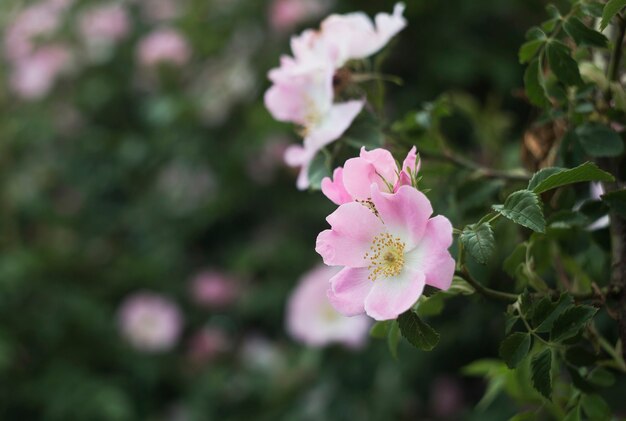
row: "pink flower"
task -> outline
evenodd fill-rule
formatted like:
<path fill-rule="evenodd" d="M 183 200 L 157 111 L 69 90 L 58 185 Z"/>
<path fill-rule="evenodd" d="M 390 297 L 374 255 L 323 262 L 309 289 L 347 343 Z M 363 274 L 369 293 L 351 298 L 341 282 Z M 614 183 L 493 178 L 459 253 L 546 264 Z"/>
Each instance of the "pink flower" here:
<path fill-rule="evenodd" d="M 239 295 L 237 281 L 221 273 L 214 271 L 204 271 L 196 275 L 191 282 L 191 290 L 194 301 L 201 305 L 209 307 L 225 307 L 233 303 Z"/>
<path fill-rule="evenodd" d="M 306 20 L 320 15 L 326 11 L 329 7 L 331 2 L 326 0 L 318 0 L 314 1 L 306 0 L 273 0 L 270 6 L 269 14 L 269 18 L 272 29 L 277 32 L 286 32 L 291 30 L 300 23 Z"/>
<path fill-rule="evenodd" d="M 270 71 L 270 79 L 275 83 L 265 94 L 265 105 L 276 120 L 295 123 L 303 127 L 302 133 L 304 141 L 302 146 L 292 146 L 287 149 L 285 159 L 288 165 L 301 168 L 297 183 L 298 188 L 305 189 L 309 186 L 308 173 L 310 164 L 317 152 L 327 145 L 341 136 L 361 110 L 364 104 L 362 100 L 353 100 L 337 104 L 333 104 L 333 81 L 334 69 L 328 66 L 313 69 L 305 65 L 299 65 L 289 57 L 283 57 L 283 67 Z"/>
<path fill-rule="evenodd" d="M 177 343 L 182 327 L 182 316 L 176 304 L 167 298 L 158 294 L 150 292 L 138 292 L 125 299 L 118 312 L 118 319 L 121 332 L 126 339 L 138 350 L 149 352 L 165 351 L 170 349 Z"/>
<path fill-rule="evenodd" d="M 180 15 L 184 0 L 142 0 L 140 5 L 141 9 L 142 17 L 149 22 L 153 22 L 168 21 L 174 19 Z"/>
<path fill-rule="evenodd" d="M 282 57 L 280 67 L 269 71 L 269 77 L 273 84 L 265 95 L 265 104 L 274 118 L 280 121 L 294 123 L 303 127 L 302 134 L 304 141 L 302 146 L 293 146 L 286 151 L 285 160 L 288 165 L 301 168 L 297 184 L 298 188 L 305 189 L 309 186 L 308 172 L 312 160 L 320 150 L 341 136 L 348 128 L 364 106 L 364 99 L 354 99 L 339 103 L 334 102 L 333 78 L 338 70 L 351 59 L 362 59 L 380 50 L 390 39 L 407 24 L 402 15 L 405 6 L 397 4 L 392 15 L 381 13 L 376 16 L 374 25 L 364 13 L 356 13 L 345 15 L 332 15 L 325 19 L 319 31 L 307 30 L 290 40 L 293 57 L 286 56 Z"/>
<path fill-rule="evenodd" d="M 188 357 L 193 364 L 204 364 L 212 360 L 221 354 L 229 350 L 231 346 L 229 339 L 223 330 L 211 327 L 206 327 L 194 333 L 189 342 Z"/>
<path fill-rule="evenodd" d="M 120 40 L 128 34 L 130 27 L 129 19 L 125 8 L 118 4 L 106 4 L 89 9 L 81 14 L 79 21 L 80 32 L 83 38 L 89 43 L 112 43 Z"/>
<path fill-rule="evenodd" d="M 310 346 L 321 347 L 333 343 L 341 343 L 350 347 L 357 347 L 363 345 L 367 338 L 370 325 L 369 320 L 364 316 L 346 317 L 338 313 L 331 305 L 328 299 L 327 294 L 330 279 L 338 273 L 339 269 L 319 266 L 303 276 L 298 285 L 291 295 L 288 302 L 286 319 L 288 332 L 296 340 Z"/>
<path fill-rule="evenodd" d="M 71 53 L 69 49 L 62 45 L 51 45 L 40 48 L 29 56 L 19 59 L 16 63 L 11 75 L 10 82 L 12 90 L 22 98 L 32 100 L 38 99 L 44 96 L 49 92 L 57 78 L 68 65 L 71 59 Z"/>
<path fill-rule="evenodd" d="M 14 61 L 23 59 L 30 55 L 35 49 L 37 45 L 37 40 L 48 37 L 54 33 L 60 25 L 61 19 L 60 13 L 63 9 L 51 3 L 37 3 L 28 7 L 19 13 L 11 22 L 6 31 L 4 38 L 5 54 L 9 60 Z"/>
<path fill-rule="evenodd" d="M 329 177 L 323 179 L 321 185 L 322 191 L 330 200 L 339 205 L 353 201 L 370 199 L 371 184 L 378 184 L 379 190 L 395 192 L 401 185 L 414 185 L 413 181 L 419 171 L 420 163 L 417 159 L 416 148 L 412 147 L 399 170 L 396 163 L 390 152 L 384 149 L 375 149 L 368 152 L 363 146 L 358 157 L 347 160 L 343 168 L 339 167 L 335 170 L 332 181 Z"/>
<path fill-rule="evenodd" d="M 173 29 L 168 28 L 157 30 L 151 33 L 141 40 L 138 47 L 137 56 L 140 63 L 147 67 L 152 67 L 160 64 L 167 63 L 179 66 L 184 65 L 190 59 L 191 53 L 189 46 L 185 38 L 177 31 Z"/>
<path fill-rule="evenodd" d="M 452 242 L 452 227 L 448 219 L 442 216 L 431 217 L 432 207 L 425 195 L 411 186 L 400 186 L 395 193 L 380 192 L 378 184 L 372 183 L 370 199 L 367 203 L 352 202 L 344 204 L 326 218 L 332 228 L 321 232 L 317 238 L 316 249 L 327 265 L 344 267 L 331 281 L 330 300 L 338 311 L 348 316 L 365 313 L 377 320 L 395 319 L 400 314 L 411 308 L 421 295 L 425 285 L 430 285 L 444 290 L 449 288 L 454 273 L 455 263 L 448 250 Z"/>

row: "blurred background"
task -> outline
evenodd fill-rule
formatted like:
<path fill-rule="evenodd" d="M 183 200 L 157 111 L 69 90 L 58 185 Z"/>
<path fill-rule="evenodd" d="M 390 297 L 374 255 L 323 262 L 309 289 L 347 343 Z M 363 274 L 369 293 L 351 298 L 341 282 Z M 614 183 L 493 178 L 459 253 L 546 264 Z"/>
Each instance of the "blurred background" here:
<path fill-rule="evenodd" d="M 298 192 L 295 187 L 296 172 L 282 164 L 284 147 L 299 140 L 292 126 L 275 122 L 264 108 L 262 96 L 269 83 L 265 75 L 289 49 L 289 37 L 334 12 L 391 12 L 394 2 L 377 0 L 47 0 L 27 1 L 3 0 L 0 4 L 2 62 L 0 80 L 0 418 L 8 420 L 271 420 L 506 419 L 516 410 L 503 395 L 475 409 L 486 388 L 481 379 L 464 375 L 460 369 L 476 359 L 494 357 L 503 334 L 502 308 L 475 297 L 449 300 L 440 315 L 428 321 L 441 333 L 441 344 L 431 353 L 418 352 L 402 343 L 397 361 L 390 356 L 385 342 L 367 339 L 368 322 L 355 327 L 363 333 L 348 344 L 300 336 L 293 324 L 315 325 L 306 318 L 289 322 L 289 300 L 300 279 L 320 277 L 314 240 L 334 206 L 318 192 Z M 388 85 L 387 115 L 396 120 L 446 91 L 454 91 L 454 112 L 445 127 L 454 146 L 484 162 L 520 164 L 521 132 L 533 116 L 530 108 L 519 95 L 523 70 L 516 58 L 526 30 L 546 17 L 542 0 L 409 0 L 405 14 L 409 23 L 386 50 L 385 72 L 402 77 L 404 86 Z M 460 225 L 480 214 L 502 186 L 493 181 L 464 180 L 464 175 L 441 163 L 425 161 L 422 169 L 435 209 Z M 494 267 L 482 269 L 482 278 L 505 284 L 511 281 Z M 512 243 L 499 246 L 502 258 L 515 247 L 517 231 L 504 224 Z M 470 182 L 474 195 L 460 197 L 458 192 Z"/>

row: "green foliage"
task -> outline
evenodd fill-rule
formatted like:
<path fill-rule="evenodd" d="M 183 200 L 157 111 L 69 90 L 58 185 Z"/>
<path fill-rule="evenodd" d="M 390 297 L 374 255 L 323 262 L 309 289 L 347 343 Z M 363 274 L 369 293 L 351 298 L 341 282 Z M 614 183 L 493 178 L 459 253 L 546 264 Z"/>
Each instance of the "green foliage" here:
<path fill-rule="evenodd" d="M 587 162 L 575 168 L 569 169 L 551 167 L 542 169 L 534 175 L 529 183 L 528 188 L 538 194 L 545 192 L 552 189 L 571 184 L 590 181 L 614 181 L 614 177 L 609 173 L 598 168 L 596 164 L 591 162 Z"/>
<path fill-rule="evenodd" d="M 596 157 L 612 157 L 620 155 L 624 150 L 624 143 L 619 135 L 609 128 L 602 124 L 596 123 L 586 123 L 576 128 L 575 133 L 580 144 L 585 152 L 591 156 Z"/>
<path fill-rule="evenodd" d="M 397 321 L 391 321 L 388 330 L 387 341 L 387 345 L 390 352 L 394 359 L 398 359 L 398 346 L 401 339 L 401 335 L 399 325 Z"/>
<path fill-rule="evenodd" d="M 528 354 L 531 344 L 531 336 L 527 333 L 518 332 L 510 335 L 502 341 L 499 350 L 499 354 L 509 368 L 515 368 Z"/>
<path fill-rule="evenodd" d="M 319 190 L 321 187 L 321 181 L 326 177 L 330 177 L 332 174 L 330 169 L 327 154 L 323 151 L 321 151 L 316 154 L 314 158 L 311 162 L 308 175 L 310 184 L 312 189 Z"/>
<path fill-rule="evenodd" d="M 609 0 L 604 7 L 602 15 L 602 19 L 600 25 L 600 29 L 605 29 L 611 21 L 626 5 L 626 0 Z"/>
<path fill-rule="evenodd" d="M 550 334 L 551 341 L 562 341 L 570 338 L 576 335 L 583 326 L 591 320 L 597 311 L 597 309 L 593 307 L 585 305 L 573 306 L 568 308 L 559 315 L 554 322 Z"/>
<path fill-rule="evenodd" d="M 574 16 L 571 16 L 563 23 L 563 27 L 569 36 L 573 38 L 578 45 L 605 48 L 608 46 L 608 39 L 602 34 L 586 26 L 581 20 Z"/>
<path fill-rule="evenodd" d="M 533 59 L 526 69 L 524 75 L 525 92 L 531 102 L 538 107 L 545 107 L 548 103 L 542 76 L 541 62 L 537 59 Z"/>
<path fill-rule="evenodd" d="M 546 349 L 541 352 L 533 356 L 531 361 L 532 379 L 533 387 L 543 395 L 546 399 L 550 400 L 552 397 L 552 352 L 550 349 Z"/>
<path fill-rule="evenodd" d="M 599 421 L 603 421 L 611 419 L 611 411 L 605 400 L 603 399 L 599 395 L 593 394 L 589 395 L 583 395 L 581 399 L 581 405 L 584 412 L 590 420 Z"/>
<path fill-rule="evenodd" d="M 495 250 L 495 241 L 491 227 L 489 223 L 482 223 L 477 225 L 469 225 L 465 227 L 460 237 L 462 243 L 472 257 L 478 262 L 482 264 L 486 264 Z"/>
<path fill-rule="evenodd" d="M 602 200 L 609 205 L 610 208 L 621 216 L 626 218 L 626 189 L 620 189 L 622 190 L 613 191 L 606 194 L 602 196 Z"/>
<path fill-rule="evenodd" d="M 561 83 L 570 86 L 581 86 L 583 82 L 579 71 L 577 62 L 571 57 L 571 51 L 569 47 L 561 42 L 553 40 L 546 44 L 546 55 L 550 68 Z"/>
<path fill-rule="evenodd" d="M 538 232 L 545 232 L 545 220 L 543 214 L 541 201 L 536 193 L 528 190 L 520 190 L 509 195 L 505 201 L 504 205 L 494 205 L 493 209 L 514 222 Z"/>
<path fill-rule="evenodd" d="M 403 337 L 414 346 L 420 350 L 425 351 L 432 351 L 438 344 L 440 335 L 429 325 L 421 319 L 417 314 L 412 311 L 408 311 L 398 316 L 398 324 Z"/>

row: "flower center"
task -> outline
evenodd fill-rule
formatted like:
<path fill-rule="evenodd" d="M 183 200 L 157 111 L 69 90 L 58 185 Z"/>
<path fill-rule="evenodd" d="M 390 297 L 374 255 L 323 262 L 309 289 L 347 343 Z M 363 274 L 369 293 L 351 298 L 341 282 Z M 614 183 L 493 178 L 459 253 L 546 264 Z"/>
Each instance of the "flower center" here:
<path fill-rule="evenodd" d="M 381 233 L 374 238 L 369 252 L 366 252 L 364 258 L 370 262 L 368 269 L 370 272 L 368 279 L 374 281 L 380 277 L 388 278 L 399 275 L 404 266 L 404 254 L 405 244 L 397 237 L 395 237 L 388 233 Z"/>

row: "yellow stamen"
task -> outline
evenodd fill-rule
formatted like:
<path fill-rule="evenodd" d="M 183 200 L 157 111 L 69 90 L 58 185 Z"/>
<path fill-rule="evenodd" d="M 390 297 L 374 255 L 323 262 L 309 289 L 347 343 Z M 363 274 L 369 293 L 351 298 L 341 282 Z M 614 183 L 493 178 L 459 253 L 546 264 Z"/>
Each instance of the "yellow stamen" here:
<path fill-rule="evenodd" d="M 397 237 L 395 237 L 388 233 L 383 233 L 374 237 L 372 244 L 370 248 L 370 252 L 366 252 L 364 258 L 370 262 L 368 269 L 370 272 L 368 279 L 374 281 L 380 277 L 388 278 L 399 275 L 404 266 L 404 254 L 405 244 Z"/>

